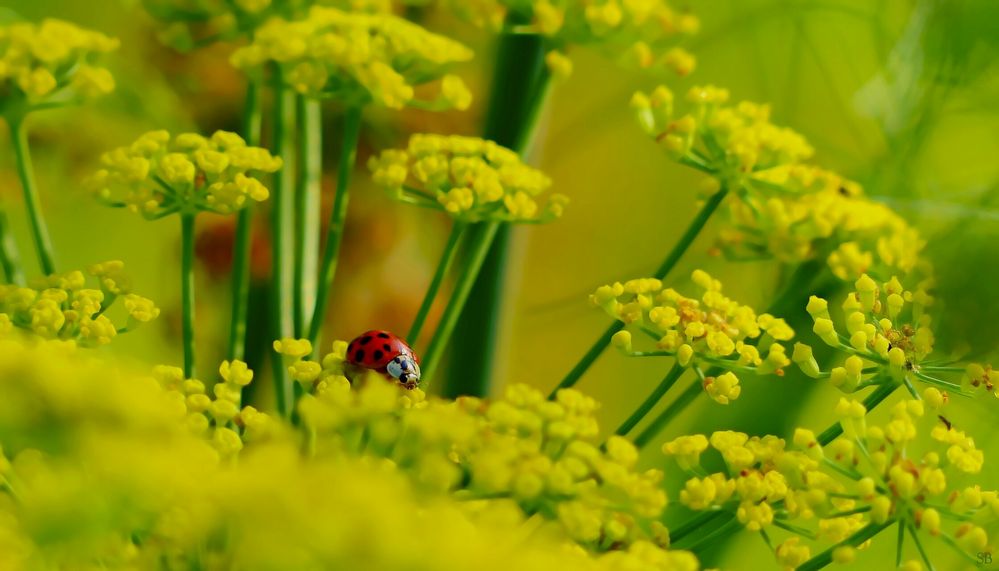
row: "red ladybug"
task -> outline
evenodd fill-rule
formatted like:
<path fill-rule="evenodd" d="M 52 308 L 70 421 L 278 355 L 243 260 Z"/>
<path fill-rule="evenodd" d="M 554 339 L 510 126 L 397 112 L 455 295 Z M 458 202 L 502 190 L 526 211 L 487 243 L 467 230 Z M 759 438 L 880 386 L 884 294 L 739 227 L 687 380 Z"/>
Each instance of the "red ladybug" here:
<path fill-rule="evenodd" d="M 374 370 L 390 377 L 409 389 L 415 388 L 420 380 L 421 373 L 419 365 L 419 359 L 407 343 L 397 336 L 389 332 L 381 330 L 370 330 L 358 336 L 348 344 L 346 355 L 348 363 L 357 367 Z"/>

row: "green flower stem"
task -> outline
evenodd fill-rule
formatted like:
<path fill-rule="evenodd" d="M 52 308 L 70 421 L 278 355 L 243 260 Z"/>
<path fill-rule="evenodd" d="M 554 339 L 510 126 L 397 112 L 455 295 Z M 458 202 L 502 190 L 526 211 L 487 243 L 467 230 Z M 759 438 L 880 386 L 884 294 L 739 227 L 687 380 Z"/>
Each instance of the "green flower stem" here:
<path fill-rule="evenodd" d="M 697 379 L 690 385 L 678 396 L 676 400 L 672 403 L 664 410 L 634 439 L 634 443 L 637 448 L 641 449 L 657 436 L 674 417 L 685 409 L 690 403 L 694 401 L 703 390 L 702 382 Z"/>
<path fill-rule="evenodd" d="M 310 323 L 311 313 L 316 300 L 317 271 L 320 230 L 322 156 L 322 140 L 321 135 L 322 123 L 320 102 L 300 95 L 296 99 L 298 145 L 297 149 L 298 175 L 295 197 L 295 244 L 294 305 L 296 338 L 303 336 Z"/>
<path fill-rule="evenodd" d="M 710 198 L 703 206 L 652 276 L 658 279 L 665 279 L 693 243 L 711 217 L 728 194 L 728 189 L 724 186 Z M 549 397 L 553 399 L 558 390 L 574 386 L 608 346 L 614 334 L 623 328 L 623 323 L 615 320 L 604 332 L 552 392 Z"/>
<path fill-rule="evenodd" d="M 891 525 L 895 524 L 895 520 L 890 520 L 882 524 L 870 523 L 856 532 L 845 540 L 827 549 L 809 560 L 797 568 L 797 571 L 816 571 L 823 568 L 832 563 L 832 556 L 835 549 L 842 546 L 851 546 L 855 547 L 872 538 Z"/>
<path fill-rule="evenodd" d="M 615 432 L 616 435 L 623 436 L 627 435 L 651 410 L 665 395 L 683 375 L 686 369 L 678 363 L 676 363 L 644 402 L 639 407 Z"/>
<path fill-rule="evenodd" d="M 721 524 L 718 528 L 699 540 L 694 544 L 686 549 L 696 554 L 701 552 L 706 548 L 714 543 L 718 539 L 726 536 L 742 527 L 742 525 L 737 519 L 729 519 Z"/>
<path fill-rule="evenodd" d="M 892 383 L 886 383 L 879 386 L 864 399 L 863 404 L 869 413 L 897 389 L 900 385 Z M 843 427 L 838 421 L 825 430 L 817 437 L 817 441 L 824 446 L 830 443 L 843 433 Z"/>
<path fill-rule="evenodd" d="M 24 195 L 25 204 L 34 242 L 37 252 L 41 270 L 46 276 L 56 273 L 53 248 L 46 222 L 43 215 L 33 170 L 26 130 L 24 123 L 24 117 L 8 118 L 15 155 L 17 169 Z"/>
<path fill-rule="evenodd" d="M 424 382 L 432 379 L 444 350 L 454 330 L 458 319 L 472 290 L 472 287 L 489 251 L 492 241 L 501 223 L 491 222 L 485 226 L 485 230 L 471 246 L 466 265 L 457 282 L 436 330 L 433 335 L 424 354 L 422 370 Z M 446 395 L 457 387 L 447 385 L 443 390 Z M 460 378 L 457 382 L 461 384 Z"/>
<path fill-rule="evenodd" d="M 318 350 L 317 344 L 323 323 L 335 276 L 347 211 L 350 179 L 356 160 L 356 156 L 360 133 L 362 111 L 361 107 L 351 107 L 346 112 L 342 144 L 338 167 L 338 176 L 337 187 L 327 234 L 325 249 L 320 267 L 318 289 L 308 331 L 308 338 L 312 343 L 314 351 Z"/>
<path fill-rule="evenodd" d="M 512 227 L 505 223 L 495 230 L 483 222 L 470 230 L 471 242 L 476 243 L 489 236 L 489 253 L 476 279 L 472 293 L 475 303 L 468 306 L 459 319 L 444 395 L 451 397 L 461 395 L 485 396 L 491 386 L 498 342 L 501 332 L 504 286 Z M 529 148 L 551 87 L 551 77 L 544 60 L 547 49 L 544 40 L 536 34 L 519 34 L 512 31 L 513 27 L 525 23 L 522 16 L 511 13 L 506 23 L 507 30 L 499 38 L 489 103 L 483 136 L 523 155 Z"/>
<path fill-rule="evenodd" d="M 439 289 L 454 259 L 458 249 L 457 247 L 468 226 L 465 222 L 455 221 L 453 225 L 447 242 L 436 269 L 417 314 L 407 335 L 407 340 L 411 346 L 416 343 L 428 314 L 437 295 Z"/>
<path fill-rule="evenodd" d="M 5 210 L 0 206 L 0 264 L 3 268 L 6 283 L 21 285 L 25 284 L 25 278 L 21 267 L 20 258 L 16 243 L 14 240 Z"/>
<path fill-rule="evenodd" d="M 675 528 L 671 527 L 669 535 L 671 545 L 676 545 L 690 534 L 707 525 L 712 521 L 728 513 L 721 510 L 707 510 L 699 512 L 691 518 Z"/>
<path fill-rule="evenodd" d="M 271 340 L 294 337 L 293 288 L 294 251 L 293 236 L 293 197 L 292 193 L 294 169 L 288 157 L 293 151 L 292 129 L 294 118 L 294 94 L 280 82 L 280 78 L 275 78 L 273 116 L 272 153 L 284 159 L 284 164 L 274 179 L 271 204 L 272 284 L 269 292 Z M 272 355 L 277 408 L 283 417 L 290 418 L 293 402 L 293 387 L 287 376 L 287 371 L 280 357 Z"/>
<path fill-rule="evenodd" d="M 237 213 L 233 250 L 231 314 L 227 355 L 229 359 L 243 359 L 245 352 L 249 292 L 250 286 L 250 262 L 252 243 L 252 229 L 254 210 L 253 206 L 248 206 Z M 246 96 L 243 111 L 242 134 L 248 146 L 258 146 L 260 142 L 262 111 L 260 96 L 261 89 L 259 83 L 252 81 L 247 86 Z"/>
<path fill-rule="evenodd" d="M 195 318 L 194 263 L 195 225 L 195 213 L 181 213 L 182 244 L 181 277 L 182 299 L 182 329 L 184 356 L 184 370 L 185 378 L 195 378 L 195 341 L 194 336 Z"/>

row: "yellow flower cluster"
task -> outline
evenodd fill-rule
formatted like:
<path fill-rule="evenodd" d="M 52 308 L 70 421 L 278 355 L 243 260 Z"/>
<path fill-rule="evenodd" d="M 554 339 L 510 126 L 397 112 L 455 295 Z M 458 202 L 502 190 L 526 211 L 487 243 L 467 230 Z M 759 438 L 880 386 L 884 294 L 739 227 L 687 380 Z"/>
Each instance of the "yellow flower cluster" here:
<path fill-rule="evenodd" d="M 560 565 L 584 571 L 634 569 L 697 571 L 699 564 L 691 553 L 666 550 L 645 539 L 618 545 L 609 553 L 590 553 L 572 544 L 543 508 L 530 518 L 513 498 L 475 499 L 433 492 L 408 466 L 422 449 L 434 443 L 442 451 L 451 428 L 446 423 L 448 411 L 465 416 L 488 446 L 487 413 L 466 411 L 471 404 L 439 403 L 400 409 L 399 395 L 412 396 L 384 383 L 373 383 L 355 394 L 345 389 L 354 406 L 335 407 L 327 394 L 316 395 L 324 408 L 354 418 L 366 414 L 371 422 L 333 434 L 321 434 L 313 452 L 303 455 L 300 443 L 276 419 L 269 438 L 247 438 L 246 407 L 232 420 L 226 411 L 210 414 L 216 436 L 240 429 L 247 445 L 234 452 L 232 436 L 204 438 L 193 419 L 204 400 L 205 386 L 171 368 L 158 368 L 152 377 L 132 374 L 110 363 L 83 358 L 61 345 L 4 338 L 0 338 L 0 487 L 0 566 L 5 569 L 64 568 L 234 568 L 256 570 L 295 568 L 356 568 L 445 570 L 459 568 L 544 570 Z M 246 384 L 252 375 L 240 362 L 230 362 L 219 368 L 224 381 L 213 402 L 235 402 L 228 393 Z M 375 451 L 386 439 L 394 419 L 407 417 L 412 436 L 399 432 L 392 450 Z M 620 470 L 606 465 L 600 474 L 618 482 Z M 620 463 L 613 453 L 602 454 L 593 452 Z M 237 453 L 239 462 L 224 461 Z M 515 436 L 499 431 L 497 437 Z"/>
<path fill-rule="evenodd" d="M 154 368 L 153 375 L 165 392 L 185 425 L 192 434 L 204 437 L 212 444 L 221 459 L 234 459 L 243 448 L 245 443 L 255 443 L 265 441 L 280 434 L 286 428 L 269 415 L 251 406 L 242 406 L 242 389 L 251 383 L 254 375 L 244 361 L 223 361 L 219 368 L 220 381 L 208 388 L 202 380 L 185 378 L 183 370 L 177 367 L 161 366 Z"/>
<path fill-rule="evenodd" d="M 999 496 L 993 491 L 984 491 L 977 485 L 953 488 L 948 483 L 957 474 L 974 474 L 981 470 L 982 457 L 971 438 L 947 425 L 939 424 L 931 430 L 932 449 L 919 456 L 914 449 L 924 408 L 920 401 L 901 401 L 892 409 L 889 420 L 880 426 L 867 426 L 864 405 L 843 398 L 836 409 L 842 420 L 844 434 L 823 448 L 811 430 L 796 429 L 791 447 L 777 436 L 753 437 L 733 431 L 714 432 L 709 439 L 702 435 L 683 436 L 663 445 L 663 452 L 675 458 L 681 468 L 695 476 L 687 480 L 680 494 L 680 502 L 692 510 L 720 510 L 728 512 L 749 530 L 758 531 L 776 527 L 817 540 L 832 542 L 841 559 L 853 558 L 853 547 L 866 547 L 867 541 L 854 541 L 851 536 L 866 526 L 886 526 L 893 523 L 911 529 L 914 539 L 917 530 L 939 537 L 971 554 L 985 550 L 988 538 L 980 524 L 999 520 Z M 799 537 L 792 537 L 774 549 L 779 563 L 793 569 L 809 559 L 812 548 Z M 722 455 L 727 471 L 705 475 L 699 459 L 709 446 Z M 952 537 L 941 530 L 941 517 L 958 522 Z"/>
<path fill-rule="evenodd" d="M 35 107 L 68 104 L 77 99 L 101 96 L 114 91 L 115 83 L 110 71 L 96 64 L 97 56 L 116 50 L 119 42 L 100 33 L 84 29 L 68 22 L 56 19 L 45 19 L 40 24 L 26 23 L 13 23 L 0 26 L 0 115 L 23 115 Z"/>
<path fill-rule="evenodd" d="M 720 249 L 733 259 L 754 259 L 775 257 L 785 262 L 796 262 L 824 256 L 835 276 L 849 281 L 868 271 L 878 275 L 907 274 L 920 267 L 918 256 L 925 243 L 917 231 L 886 206 L 865 198 L 859 185 L 834 173 L 804 162 L 812 156 L 813 149 L 799 133 L 771 124 L 769 107 L 745 101 L 728 106 L 728 90 L 707 86 L 691 88 L 686 97 L 691 108 L 684 116 L 675 116 L 673 92 L 664 87 L 634 96 L 632 104 L 642 129 L 660 144 L 673 159 L 711 175 L 706 190 L 716 193 L 722 184 L 734 199 L 728 202 L 729 220 L 720 237 Z"/>
<path fill-rule="evenodd" d="M 813 332 L 826 344 L 849 355 L 843 364 L 827 372 L 820 371 L 810 346 L 800 343 L 795 346 L 792 358 L 807 375 L 816 378 L 828 378 L 834 386 L 847 393 L 875 385 L 906 386 L 914 398 L 919 398 L 912 381 L 918 381 L 930 385 L 923 395 L 931 405 L 940 406 L 948 397 L 947 390 L 963 394 L 962 381 L 973 389 L 980 387 L 991 393 L 995 388 L 990 378 L 992 367 L 973 364 L 961 369 L 941 360 L 930 359 L 934 345 L 931 315 L 925 309 L 933 303 L 933 297 L 926 292 L 932 283 L 924 281 L 913 291 L 905 289 L 897 278 L 880 284 L 864 273 L 855 283 L 855 290 L 849 293 L 842 304 L 844 331 L 838 329 L 830 314 L 827 300 L 812 295 L 806 309 L 814 321 Z M 965 373 L 955 381 L 946 378 Z"/>
<path fill-rule="evenodd" d="M 131 292 L 130 280 L 122 274 L 123 262 L 110 261 L 89 267 L 87 272 L 99 281 L 98 288 L 88 288 L 85 274 L 80 271 L 52 275 L 38 280 L 29 287 L 21 287 L 14 285 L 0 285 L 0 333 L 9 333 L 16 328 L 46 339 L 54 339 L 74 342 L 86 347 L 93 347 L 108 344 L 117 334 L 131 330 L 158 317 L 160 310 L 151 300 Z M 127 315 L 125 325 L 118 327 L 106 313 L 120 297 Z"/>
<path fill-rule="evenodd" d="M 557 524 L 563 533 L 595 552 L 648 541 L 666 545 L 665 530 L 654 523 L 667 503 L 658 470 L 636 471 L 637 451 L 629 441 L 615 436 L 601 450 L 597 424 L 593 416 L 597 403 L 573 390 L 561 391 L 555 401 L 549 401 L 538 391 L 523 385 L 510 386 L 503 397 L 494 401 L 466 398 L 453 402 L 426 398 L 421 390 L 404 391 L 393 383 L 358 380 L 354 387 L 343 375 L 345 344 L 338 341 L 314 374 L 307 375 L 314 392 L 301 400 L 299 411 L 305 425 L 313 432 L 313 452 L 318 456 L 359 454 L 389 457 L 423 487 L 440 492 L 449 492 L 470 502 L 513 501 L 527 513 L 537 513 Z"/>
<path fill-rule="evenodd" d="M 667 356 L 676 358 L 680 365 L 694 368 L 703 379 L 705 390 L 717 403 L 726 404 L 739 397 L 741 390 L 736 372 L 760 375 L 775 373 L 782 376 L 784 367 L 790 363 L 780 342 L 792 339 L 795 333 L 784 320 L 768 314 L 757 315 L 754 310 L 727 297 L 722 292 L 722 284 L 701 269 L 692 273 L 692 280 L 704 293 L 698 298 L 686 297 L 672 288 L 665 288 L 660 280 L 652 278 L 630 280 L 600 287 L 590 297 L 590 302 L 636 331 L 656 339 L 657 351 L 633 351 L 632 332 L 626 329 L 615 334 L 613 342 L 617 348 L 632 356 Z M 715 377 L 704 377 L 701 366 L 723 368 L 726 372 Z"/>
<path fill-rule="evenodd" d="M 596 46 L 627 65 L 642 68 L 667 68 L 682 76 L 694 71 L 695 57 L 677 45 L 699 30 L 700 23 L 697 17 L 687 11 L 675 9 L 665 0 L 474 0 L 440 0 L 441 4 L 458 15 L 478 25 L 500 28 L 506 20 L 516 32 L 537 34 L 543 37 L 550 48 L 547 64 L 556 75 L 566 75 L 571 72 L 571 63 L 564 54 L 572 46 Z M 412 3 L 425 3 L 425 0 L 408 0 Z"/>
<path fill-rule="evenodd" d="M 157 219 L 171 214 L 204 211 L 225 214 L 241 209 L 254 201 L 258 202 L 268 199 L 269 191 L 253 173 L 274 173 L 282 167 L 282 160 L 260 147 L 248 146 L 240 136 L 227 131 L 217 131 L 209 138 L 193 133 L 184 133 L 172 137 L 167 131 L 152 131 L 143 135 L 133 143 L 106 153 L 101 158 L 102 167 L 86 182 L 100 202 L 112 207 L 126 208 L 149 219 Z"/>
<path fill-rule="evenodd" d="M 306 19 L 291 21 L 276 19 L 269 21 L 257 31 L 252 44 L 236 51 L 231 58 L 234 66 L 260 76 L 273 64 L 279 67 L 282 80 L 300 93 L 343 101 L 356 106 L 373 103 L 394 109 L 410 106 L 435 109 L 466 109 L 471 103 L 471 93 L 459 77 L 444 73 L 451 64 L 471 59 L 473 53 L 463 45 L 391 14 L 348 13 L 333 8 L 313 7 Z M 440 84 L 436 98 L 428 101 L 417 98 L 416 87 L 438 80 Z"/>
<path fill-rule="evenodd" d="M 562 194 L 551 194 L 545 206 L 539 206 L 537 198 L 551 186 L 551 180 L 541 172 L 524 164 L 516 153 L 491 141 L 469 137 L 428 134 L 416 134 L 411 137 L 406 150 L 387 150 L 369 160 L 374 181 L 388 190 L 395 199 L 425 207 L 443 210 L 457 220 L 469 222 L 494 221 L 529 223 L 548 222 L 561 216 L 569 199 Z"/>

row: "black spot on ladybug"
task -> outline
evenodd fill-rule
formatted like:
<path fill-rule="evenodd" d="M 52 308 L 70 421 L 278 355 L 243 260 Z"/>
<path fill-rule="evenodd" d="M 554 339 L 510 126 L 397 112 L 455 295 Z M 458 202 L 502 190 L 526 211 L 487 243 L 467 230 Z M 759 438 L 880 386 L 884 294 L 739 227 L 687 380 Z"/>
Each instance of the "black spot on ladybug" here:
<path fill-rule="evenodd" d="M 358 363 L 359 363 L 363 362 L 364 356 L 364 350 L 360 349 L 359 349 L 355 352 L 353 360 Z"/>
<path fill-rule="evenodd" d="M 381 332 L 376 335 L 380 338 L 386 339 L 390 338 L 390 335 L 384 332 Z"/>
<path fill-rule="evenodd" d="M 380 361 L 384 355 L 384 353 L 380 350 L 375 350 L 373 354 L 373 357 L 375 361 Z"/>
<path fill-rule="evenodd" d="M 370 342 L 372 338 L 369 336 L 365 336 L 360 339 L 360 344 L 362 345 L 366 345 Z"/>
<path fill-rule="evenodd" d="M 389 352 L 391 350 L 391 346 L 387 343 L 386 343 L 382 345 L 382 347 L 385 352 Z"/>

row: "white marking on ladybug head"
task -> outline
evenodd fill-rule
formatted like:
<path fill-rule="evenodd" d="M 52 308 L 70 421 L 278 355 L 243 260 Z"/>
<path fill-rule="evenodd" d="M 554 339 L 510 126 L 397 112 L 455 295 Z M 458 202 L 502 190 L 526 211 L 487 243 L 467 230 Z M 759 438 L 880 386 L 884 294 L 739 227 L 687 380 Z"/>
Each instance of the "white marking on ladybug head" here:
<path fill-rule="evenodd" d="M 420 368 L 413 357 L 407 354 L 403 353 L 393 358 L 386 367 L 387 373 L 404 385 L 413 385 L 419 382 L 421 374 Z"/>

